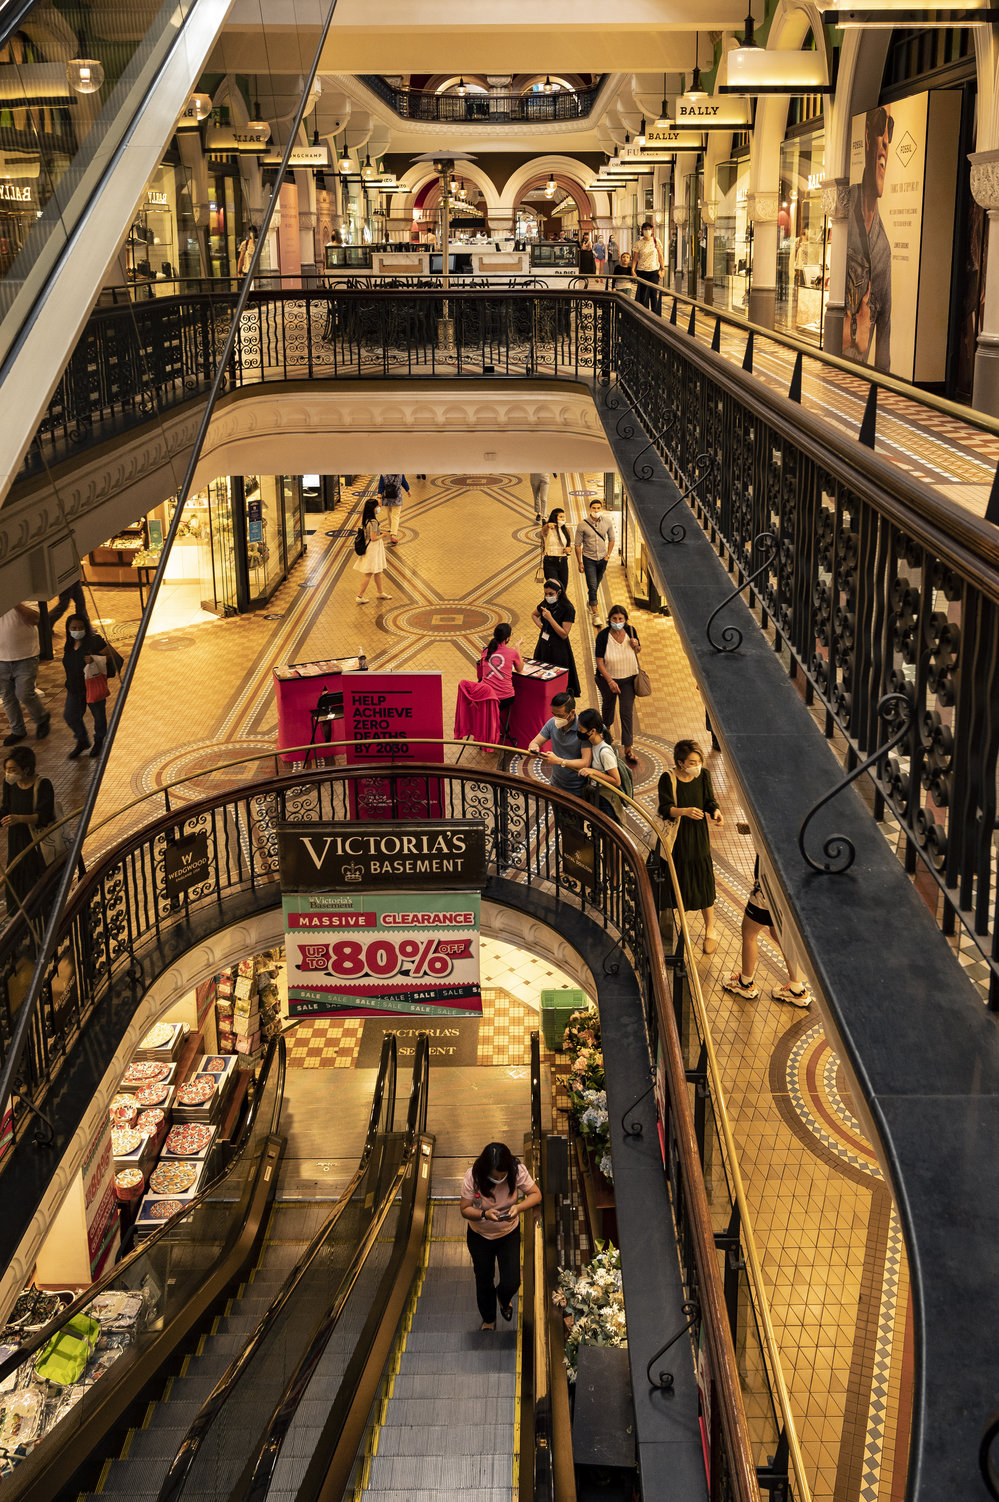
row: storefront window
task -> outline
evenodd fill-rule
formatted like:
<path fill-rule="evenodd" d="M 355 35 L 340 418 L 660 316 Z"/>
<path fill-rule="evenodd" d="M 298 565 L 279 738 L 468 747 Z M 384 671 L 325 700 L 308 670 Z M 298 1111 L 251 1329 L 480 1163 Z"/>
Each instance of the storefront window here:
<path fill-rule="evenodd" d="M 829 256 L 829 229 L 822 211 L 821 197 L 824 180 L 824 132 L 820 130 L 786 140 L 781 147 L 781 204 L 779 215 L 776 316 L 776 326 L 786 332 L 821 345 L 825 302 L 828 288 Z"/>
<path fill-rule="evenodd" d="M 247 557 L 250 601 L 254 604 L 264 603 L 286 574 L 281 499 L 282 480 L 273 477 L 246 476 L 244 481 L 247 531 Z"/>
<path fill-rule="evenodd" d="M 285 567 L 288 572 L 302 555 L 304 542 L 303 507 L 303 481 L 298 477 L 282 476 L 277 482 L 280 490 L 284 524 Z"/>
<path fill-rule="evenodd" d="M 228 476 L 211 483 L 203 494 L 207 499 L 208 525 L 206 530 L 199 522 L 198 542 L 199 548 L 199 568 L 202 591 L 202 608 L 219 615 L 228 616 L 237 613 L 237 587 L 231 492 Z"/>
<path fill-rule="evenodd" d="M 240 184 L 235 168 L 216 169 L 210 176 L 211 199 L 209 206 L 209 250 L 211 273 L 213 277 L 227 278 L 234 275 L 237 262 L 237 247 L 242 237 L 242 213 Z"/>
<path fill-rule="evenodd" d="M 749 162 L 747 158 L 720 163 L 717 175 L 717 205 L 714 244 L 714 303 L 722 309 L 744 314 L 748 308 L 751 262 L 751 241 L 748 204 Z"/>

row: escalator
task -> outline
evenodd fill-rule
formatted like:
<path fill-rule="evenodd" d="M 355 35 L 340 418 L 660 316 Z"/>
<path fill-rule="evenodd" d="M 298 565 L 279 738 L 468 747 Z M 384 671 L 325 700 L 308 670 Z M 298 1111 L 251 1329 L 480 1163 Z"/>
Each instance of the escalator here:
<path fill-rule="evenodd" d="M 43 414 L 143 194 L 223 26 L 232 0 L 130 0 L 129 5 L 94 7 L 76 0 L 10 0 L 0 7 L 0 90 L 7 108 L 0 122 L 0 159 L 34 212 L 24 216 L 25 234 L 0 256 L 0 405 L 4 411 L 5 445 L 0 470 L 0 499 L 4 495 Z"/>
<path fill-rule="evenodd" d="M 279 1336 L 285 1361 L 293 1363 L 327 1305 L 330 1280 L 335 1287 L 375 1217 L 382 1213 L 383 1179 L 396 1180 L 400 1138 L 393 1130 L 396 1087 L 395 1040 L 390 1034 L 384 1042 L 360 1163 L 337 1199 L 285 1198 L 281 1111 L 284 1094 L 285 1043 L 282 1037 L 270 1044 L 247 1120 L 229 1166 L 188 1208 L 148 1239 L 0 1369 L 0 1382 L 27 1363 L 63 1322 L 92 1307 L 95 1297 L 130 1292 L 144 1306 L 128 1344 L 103 1378 L 87 1387 L 3 1483 L 5 1499 L 52 1499 L 90 1455 L 89 1475 L 124 1415 L 153 1393 L 138 1427 L 127 1434 L 118 1459 L 107 1458 L 90 1494 L 156 1498 L 176 1455 L 215 1389 L 247 1365 L 248 1353 L 263 1353 L 272 1363 L 272 1387 L 279 1394 L 285 1383 L 285 1369 L 274 1357 L 274 1336 Z M 161 1374 L 195 1330 L 204 1327 L 214 1308 L 221 1310 L 172 1377 Z M 260 1435 L 242 1417 L 247 1445 L 255 1447 Z M 298 1307 L 297 1345 L 289 1312 Z M 272 1405 L 265 1391 L 262 1411 L 265 1422 Z"/>
<path fill-rule="evenodd" d="M 401 1206 L 396 1247 L 373 1300 L 358 1287 L 362 1309 L 355 1310 L 353 1294 L 319 1337 L 337 1345 L 338 1356 L 326 1371 L 318 1360 L 303 1364 L 279 1405 L 255 1465 L 234 1488 L 216 1494 L 233 1502 L 361 1502 L 440 1502 L 460 1496 L 471 1502 L 511 1502 L 532 1497 L 545 1502 L 574 1502 L 575 1493 L 561 1323 L 549 1294 L 555 1278 L 554 1196 L 543 1182 L 547 1162 L 540 1110 L 541 1073 L 538 1039 L 532 1039 L 532 1129 L 524 1155 L 543 1190 L 543 1214 L 526 1217 L 522 1227 L 523 1279 L 516 1322 L 489 1332 L 480 1330 L 463 1220 L 456 1197 L 430 1196 L 431 1138 L 420 1136 L 420 1170 Z M 344 1315 L 361 1333 L 347 1362 Z"/>

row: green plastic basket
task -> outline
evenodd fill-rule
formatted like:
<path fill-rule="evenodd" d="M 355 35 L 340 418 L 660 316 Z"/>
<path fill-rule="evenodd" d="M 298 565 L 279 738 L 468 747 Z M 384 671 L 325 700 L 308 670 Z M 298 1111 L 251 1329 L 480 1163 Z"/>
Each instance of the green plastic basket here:
<path fill-rule="evenodd" d="M 572 1013 L 585 1007 L 586 999 L 584 991 L 576 989 L 563 988 L 551 990 L 544 990 L 541 994 L 541 1014 L 542 1030 L 546 1048 L 553 1052 L 561 1051 L 565 1028 Z"/>

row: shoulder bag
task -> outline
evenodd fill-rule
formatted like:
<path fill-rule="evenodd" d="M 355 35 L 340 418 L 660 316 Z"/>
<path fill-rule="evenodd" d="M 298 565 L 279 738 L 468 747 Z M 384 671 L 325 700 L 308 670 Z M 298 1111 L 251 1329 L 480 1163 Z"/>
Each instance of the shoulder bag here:
<path fill-rule="evenodd" d="M 58 799 L 53 799 L 53 825 L 44 827 L 47 832 L 41 832 L 36 825 L 33 830 L 33 837 L 37 837 L 37 845 L 47 866 L 70 848 L 72 838 L 68 823 L 62 822 L 66 817 L 65 811 Z M 33 789 L 32 811 L 37 812 L 38 789 L 40 779 L 36 778 Z"/>

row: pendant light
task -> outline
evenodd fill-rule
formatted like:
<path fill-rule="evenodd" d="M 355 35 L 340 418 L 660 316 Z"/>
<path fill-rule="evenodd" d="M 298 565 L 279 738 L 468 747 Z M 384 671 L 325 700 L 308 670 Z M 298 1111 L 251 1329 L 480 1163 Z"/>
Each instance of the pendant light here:
<path fill-rule="evenodd" d="M 665 130 L 670 128 L 672 123 L 669 116 L 669 108 L 667 96 L 667 76 L 664 72 L 663 79 L 663 95 L 661 103 L 661 110 L 659 118 L 654 123 L 654 128 L 658 130 Z"/>
<path fill-rule="evenodd" d="M 698 62 L 699 40 L 699 33 L 695 33 L 695 61 L 690 86 L 686 91 L 684 97 L 695 103 L 707 98 L 707 92 L 702 86 Z"/>
<path fill-rule="evenodd" d="M 350 156 L 347 141 L 347 136 L 345 130 L 343 152 L 337 164 L 337 169 L 341 176 L 351 173 L 353 164 Z"/>
<path fill-rule="evenodd" d="M 463 78 L 463 76 L 460 76 L 456 92 L 459 97 L 465 97 L 467 91 L 467 87 Z"/>
<path fill-rule="evenodd" d="M 550 95 L 555 91 L 555 87 L 549 75 L 547 75 L 542 89 L 543 93 Z"/>
<path fill-rule="evenodd" d="M 366 151 L 365 161 L 362 170 L 362 177 L 365 179 L 371 179 L 375 174 L 375 170 L 371 163 L 369 153 Z"/>
<path fill-rule="evenodd" d="M 259 100 L 255 100 L 253 116 L 247 123 L 246 130 L 247 134 L 262 145 L 266 144 L 271 134 L 271 126 L 262 116 Z M 254 94 L 257 90 L 257 80 L 255 76 L 254 81 Z"/>
<path fill-rule="evenodd" d="M 545 194 L 548 199 L 553 198 L 557 188 L 556 180 L 551 172 L 545 190 Z"/>
<path fill-rule="evenodd" d="M 638 132 L 635 139 L 635 143 L 638 148 L 644 147 L 646 143 L 646 121 L 643 114 Z"/>
<path fill-rule="evenodd" d="M 74 91 L 86 95 L 94 93 L 103 85 L 105 75 L 103 66 L 100 61 L 89 56 L 84 35 L 82 31 L 78 35 L 78 55 L 66 62 L 66 75 L 68 83 Z"/>

